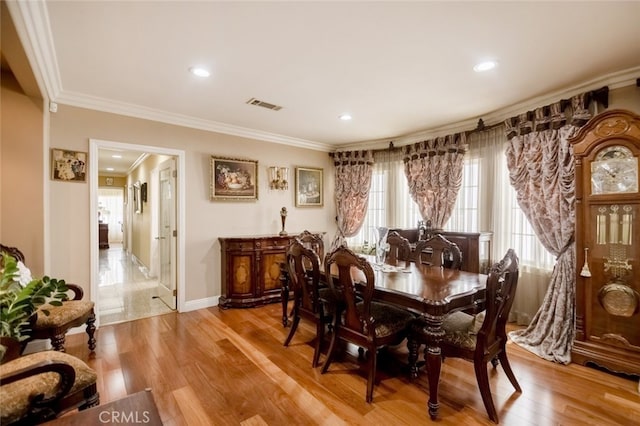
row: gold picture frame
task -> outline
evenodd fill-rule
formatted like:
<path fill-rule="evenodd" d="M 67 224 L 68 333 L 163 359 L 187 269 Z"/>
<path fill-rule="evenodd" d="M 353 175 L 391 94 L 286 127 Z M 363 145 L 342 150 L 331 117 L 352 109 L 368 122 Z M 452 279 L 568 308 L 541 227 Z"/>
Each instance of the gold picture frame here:
<path fill-rule="evenodd" d="M 258 160 L 253 160 L 229 158 L 212 156 L 210 162 L 211 181 L 210 186 L 210 198 L 212 201 L 221 200 L 240 200 L 253 201 L 258 199 Z"/>
<path fill-rule="evenodd" d="M 133 185 L 133 203 L 134 212 L 137 214 L 142 214 L 143 212 L 143 208 L 142 197 L 141 193 L 142 185 L 140 181 L 136 181 Z"/>
<path fill-rule="evenodd" d="M 323 194 L 324 190 L 323 175 L 323 169 L 317 168 L 296 167 L 295 172 L 295 203 L 296 207 L 322 207 L 324 199 Z"/>
<path fill-rule="evenodd" d="M 85 152 L 53 148 L 51 150 L 51 179 L 56 181 L 75 182 L 86 182 L 88 161 L 88 153 Z"/>

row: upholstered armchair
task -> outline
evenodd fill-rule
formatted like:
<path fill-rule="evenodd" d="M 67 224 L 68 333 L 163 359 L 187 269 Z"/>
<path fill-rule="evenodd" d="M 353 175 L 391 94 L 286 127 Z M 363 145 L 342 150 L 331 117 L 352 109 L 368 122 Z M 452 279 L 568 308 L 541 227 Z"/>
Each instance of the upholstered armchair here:
<path fill-rule="evenodd" d="M 72 298 L 63 302 L 61 306 L 54 306 L 47 304 L 40 306 L 30 326 L 29 339 L 22 342 L 26 345 L 30 340 L 41 339 L 50 339 L 53 348 L 64 353 L 65 335 L 71 328 L 86 325 L 86 332 L 88 336 L 88 348 L 93 352 L 96 346 L 95 331 L 95 321 L 94 302 L 83 300 L 83 290 L 79 285 L 67 283 L 66 285 L 73 294 Z M 25 264 L 25 257 L 19 249 L 0 244 L 0 252 L 5 252 Z M 44 315 L 43 310 L 47 310 L 50 315 Z"/>
<path fill-rule="evenodd" d="M 82 410 L 99 404 L 99 395 L 97 391 L 96 381 L 97 377 L 96 373 L 82 361 L 68 354 L 56 351 L 44 351 L 23 356 L 0 365 L 0 424 L 5 425 L 14 424 L 31 425 L 41 423 L 56 417 L 65 412 L 77 408 Z"/>

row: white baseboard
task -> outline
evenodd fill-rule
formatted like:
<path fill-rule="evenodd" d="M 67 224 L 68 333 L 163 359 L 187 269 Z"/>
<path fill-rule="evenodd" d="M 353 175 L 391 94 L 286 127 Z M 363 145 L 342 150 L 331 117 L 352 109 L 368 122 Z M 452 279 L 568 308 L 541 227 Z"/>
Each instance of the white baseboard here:
<path fill-rule="evenodd" d="M 213 296 L 215 297 L 210 297 L 196 300 L 186 301 L 181 312 L 188 312 L 196 310 L 201 309 L 217 306 L 219 303 L 219 296 Z"/>
<path fill-rule="evenodd" d="M 146 265 L 141 261 L 135 255 L 131 254 L 132 262 L 136 264 L 138 268 L 145 278 L 148 279 L 152 278 Z"/>

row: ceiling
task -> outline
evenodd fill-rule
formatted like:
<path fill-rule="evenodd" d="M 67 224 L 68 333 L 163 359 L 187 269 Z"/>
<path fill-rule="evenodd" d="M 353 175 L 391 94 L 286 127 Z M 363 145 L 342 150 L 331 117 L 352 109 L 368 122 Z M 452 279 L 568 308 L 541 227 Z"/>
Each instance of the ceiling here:
<path fill-rule="evenodd" d="M 125 150 L 110 149 L 100 148 L 98 152 L 98 170 L 100 175 L 111 176 L 126 176 L 132 172 L 134 168 L 146 158 L 147 154 L 144 152 Z"/>
<path fill-rule="evenodd" d="M 28 54 L 37 61 L 36 71 L 51 101 L 275 142 L 329 151 L 339 148 L 379 145 L 462 126 L 469 130 L 482 117 L 487 125 L 526 110 L 527 104 L 606 85 L 628 85 L 640 76 L 640 2 L 427 2 L 301 1 L 297 2 L 191 1 L 57 1 L 11 3 L 9 7 Z M 488 59 L 497 60 L 498 68 L 484 73 L 473 72 L 474 63 Z M 277 111 L 246 104 L 253 98 L 283 107 Z M 209 78 L 195 77 L 187 69 L 201 65 L 212 72 Z M 353 117 L 349 122 L 337 118 L 345 112 Z"/>

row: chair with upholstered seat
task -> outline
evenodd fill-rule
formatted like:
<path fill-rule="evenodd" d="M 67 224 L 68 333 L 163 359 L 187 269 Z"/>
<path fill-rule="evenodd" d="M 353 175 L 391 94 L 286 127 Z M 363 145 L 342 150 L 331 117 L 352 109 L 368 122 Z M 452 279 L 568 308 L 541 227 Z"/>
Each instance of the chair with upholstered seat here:
<path fill-rule="evenodd" d="M 55 351 L 43 351 L 19 357 L 0 365 L 0 424 L 5 425 L 13 424 L 32 425 L 47 421 L 67 411 L 77 408 L 82 410 L 99 404 L 99 396 L 96 383 L 97 377 L 96 373 L 81 360 L 68 354 Z"/>
<path fill-rule="evenodd" d="M 333 316 L 331 311 L 327 309 L 327 305 L 332 298 L 332 292 L 328 287 L 320 288 L 320 262 L 318 254 L 310 248 L 306 248 L 300 238 L 294 238 L 286 254 L 286 261 L 290 283 L 290 287 L 293 291 L 294 299 L 292 314 L 293 318 L 290 331 L 283 345 L 288 346 L 297 330 L 301 318 L 308 319 L 316 325 L 316 339 L 312 366 L 316 367 L 319 361 L 320 353 L 326 327 L 331 324 Z"/>
<path fill-rule="evenodd" d="M 417 263 L 424 263 L 439 267 L 446 267 L 452 269 L 460 269 L 462 262 L 462 254 L 458 245 L 450 241 L 440 234 L 436 235 L 426 240 L 421 240 L 417 242 L 414 251 L 414 261 Z"/>
<path fill-rule="evenodd" d="M 327 357 L 321 371 L 327 373 L 335 354 L 337 339 L 350 342 L 367 351 L 367 369 L 368 373 L 366 393 L 366 399 L 368 403 L 372 401 L 377 365 L 377 352 L 384 347 L 401 343 L 408 333 L 408 327 L 414 317 L 410 312 L 392 305 L 373 301 L 375 282 L 375 276 L 371 265 L 365 258 L 358 256 L 346 247 L 340 247 L 327 255 L 324 268 L 329 286 L 336 296 L 336 301 L 333 333 Z"/>
<path fill-rule="evenodd" d="M 66 284 L 73 294 L 73 298 L 62 302 L 62 306 L 54 306 L 47 304 L 41 306 L 36 313 L 36 316 L 30 327 L 29 340 L 42 339 L 50 339 L 52 346 L 55 350 L 64 352 L 65 336 L 68 331 L 72 328 L 81 326 L 86 323 L 86 332 L 88 336 L 88 348 L 93 352 L 96 346 L 96 341 L 94 336 L 96 328 L 95 321 L 94 302 L 85 300 L 82 300 L 84 293 L 82 288 L 75 284 Z M 0 244 L 0 252 L 5 252 L 11 255 L 18 260 L 25 264 L 25 258 L 22 252 L 18 249 L 14 247 L 10 247 Z M 47 310 L 49 315 L 43 314 L 43 310 Z"/>
<path fill-rule="evenodd" d="M 518 258 L 513 250 L 509 249 L 503 259 L 492 266 L 486 283 L 486 307 L 484 318 L 480 315 L 474 316 L 461 312 L 456 312 L 448 316 L 444 321 L 442 327 L 445 333 L 440 343 L 442 357 L 456 357 L 465 359 L 473 362 L 478 386 L 489 418 L 497 424 L 499 420 L 493 403 L 487 370 L 487 363 L 491 362 L 495 369 L 498 359 L 515 390 L 521 392 L 520 386 L 512 370 L 507 357 L 506 346 L 507 339 L 506 330 L 506 325 L 516 291 L 519 273 Z M 423 319 L 418 319 L 412 327 L 412 332 L 409 338 L 427 344 L 421 331 L 426 325 Z"/>
<path fill-rule="evenodd" d="M 385 263 L 396 264 L 401 261 L 405 261 L 408 265 L 410 263 L 412 254 L 411 247 L 409 240 L 395 231 L 390 231 L 387 237 L 387 243 L 389 246 L 389 250 L 387 253 Z"/>

